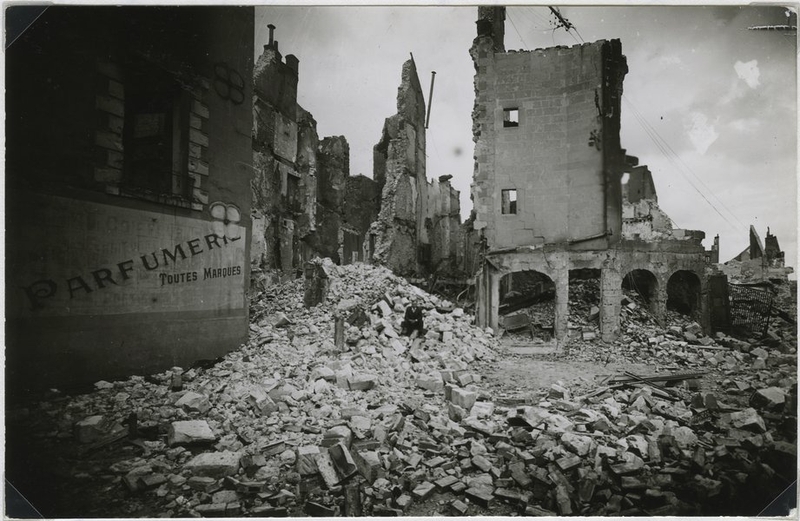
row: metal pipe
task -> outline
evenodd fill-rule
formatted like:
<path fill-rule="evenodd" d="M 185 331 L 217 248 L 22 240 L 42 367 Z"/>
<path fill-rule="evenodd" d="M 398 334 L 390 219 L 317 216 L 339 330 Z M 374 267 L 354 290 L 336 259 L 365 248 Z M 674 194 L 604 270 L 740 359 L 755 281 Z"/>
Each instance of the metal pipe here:
<path fill-rule="evenodd" d="M 431 111 L 432 103 L 432 98 L 435 78 L 436 72 L 432 71 L 431 83 L 430 88 L 427 113 L 425 125 L 425 129 L 427 129 L 429 125 Z"/>

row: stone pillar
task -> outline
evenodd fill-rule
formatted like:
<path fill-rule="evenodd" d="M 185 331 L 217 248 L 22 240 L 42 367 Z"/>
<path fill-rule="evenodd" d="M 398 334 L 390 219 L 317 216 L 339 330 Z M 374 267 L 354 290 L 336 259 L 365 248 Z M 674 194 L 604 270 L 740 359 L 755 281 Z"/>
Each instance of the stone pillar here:
<path fill-rule="evenodd" d="M 489 297 L 487 272 L 487 267 L 485 264 L 479 271 L 476 276 L 476 307 L 475 311 L 476 325 L 480 327 L 486 327 L 490 324 L 489 313 Z"/>
<path fill-rule="evenodd" d="M 565 265 L 563 268 L 556 271 L 553 275 L 553 280 L 555 287 L 554 326 L 554 334 L 559 346 L 567 339 L 568 333 L 568 328 L 569 306 L 568 300 L 569 282 L 569 271 Z"/>
<path fill-rule="evenodd" d="M 499 330 L 499 294 L 500 284 L 503 274 L 499 273 L 494 270 L 490 270 L 488 280 L 488 289 L 490 321 L 489 325 L 496 334 Z"/>
<path fill-rule="evenodd" d="M 658 280 L 657 285 L 651 306 L 652 312 L 656 320 L 661 327 L 666 327 L 667 280 L 663 277 L 659 277 Z"/>
<path fill-rule="evenodd" d="M 605 268 L 601 270 L 600 287 L 600 327 L 601 337 L 603 341 L 612 341 L 619 337 L 620 331 L 619 320 L 622 296 L 622 279 L 619 273 L 611 269 Z"/>
<path fill-rule="evenodd" d="M 712 335 L 710 317 L 709 294 L 709 287 L 708 280 L 703 273 L 695 273 L 698 277 L 700 281 L 699 297 L 699 306 L 695 309 L 699 310 L 696 318 L 707 335 Z"/>

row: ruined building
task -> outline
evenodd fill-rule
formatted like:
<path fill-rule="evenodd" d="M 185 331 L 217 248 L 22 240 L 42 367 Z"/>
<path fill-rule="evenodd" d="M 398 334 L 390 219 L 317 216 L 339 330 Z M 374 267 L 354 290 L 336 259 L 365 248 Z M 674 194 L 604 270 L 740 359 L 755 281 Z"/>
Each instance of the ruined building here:
<path fill-rule="evenodd" d="M 274 36 L 275 27 L 270 24 L 270 38 L 255 66 L 252 146 L 253 150 L 252 211 L 253 222 L 251 260 L 254 284 L 259 286 L 294 278 L 303 270 L 305 262 L 315 257 L 328 257 L 337 263 L 347 263 L 364 259 L 363 248 L 368 227 L 378 213 L 375 198 L 375 182 L 362 176 L 357 180 L 349 176 L 349 146 L 344 136 L 318 138 L 314 117 L 298 104 L 299 59 L 292 55 L 282 56 Z"/>
<path fill-rule="evenodd" d="M 473 225 L 479 245 L 476 316 L 479 324 L 498 328 L 501 294 L 514 290 L 515 281 L 530 282 L 533 275 L 555 288 L 554 335 L 561 342 L 568 334 L 568 293 L 570 277 L 597 276 L 600 287 L 600 328 L 603 339 L 613 339 L 619 334 L 619 317 L 623 286 L 635 286 L 645 296 L 655 317 L 663 322 L 669 296 L 706 324 L 703 232 L 672 229 L 669 219 L 657 208 L 654 184 L 647 170 L 621 148 L 619 136 L 622 87 L 627 68 L 619 40 L 527 51 L 506 51 L 504 45 L 504 7 L 478 7 L 477 35 L 470 50 L 475 65 L 473 125 L 475 162 L 472 196 L 474 205 Z"/>
<path fill-rule="evenodd" d="M 294 278 L 295 271 L 302 268 L 302 261 L 309 256 L 308 245 L 302 241 L 315 229 L 316 222 L 317 156 L 318 139 L 314 117 L 297 104 L 297 91 L 299 68 L 299 59 L 289 54 L 284 60 L 274 39 L 274 27 L 270 25 L 270 38 L 255 66 L 252 143 L 253 151 L 253 178 L 251 182 L 253 194 L 252 217 L 253 223 L 251 261 L 254 276 L 260 273 Z"/>
<path fill-rule="evenodd" d="M 6 166 L 6 360 L 8 393 L 51 388 L 63 389 L 103 379 L 150 373 L 217 357 L 241 345 L 248 336 L 248 312 L 245 294 L 249 279 L 252 94 L 254 12 L 252 7 L 104 7 L 56 6 L 47 9 L 7 50 L 7 87 Z"/>
<path fill-rule="evenodd" d="M 386 119 L 380 140 L 373 150 L 373 173 L 380 192 L 380 209 L 377 221 L 371 227 L 367 258 L 387 266 L 400 275 L 418 276 L 461 265 L 462 251 L 459 192 L 452 187 L 448 175 L 429 182 L 426 173 L 426 160 L 425 101 L 413 57 L 403 64 L 400 84 L 397 97 L 397 114 Z"/>
<path fill-rule="evenodd" d="M 749 246 L 739 254 L 727 262 L 718 266 L 721 272 L 728 276 L 731 281 L 742 283 L 764 282 L 768 280 L 776 282 L 784 282 L 788 280 L 788 275 L 794 272 L 793 268 L 785 266 L 785 254 L 780 248 L 777 237 L 770 232 L 768 227 L 764 243 L 755 228 L 751 225 L 749 231 Z"/>

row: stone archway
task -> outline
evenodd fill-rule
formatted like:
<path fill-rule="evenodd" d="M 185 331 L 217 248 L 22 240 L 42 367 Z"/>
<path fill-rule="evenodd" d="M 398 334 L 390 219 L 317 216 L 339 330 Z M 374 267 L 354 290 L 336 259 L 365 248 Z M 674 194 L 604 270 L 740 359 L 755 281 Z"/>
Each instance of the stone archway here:
<path fill-rule="evenodd" d="M 686 270 L 678 270 L 669 277 L 667 284 L 667 299 L 666 304 L 667 310 L 674 311 L 692 318 L 699 321 L 702 313 L 702 283 L 700 278 L 696 273 Z"/>
<path fill-rule="evenodd" d="M 601 294 L 601 269 L 593 268 L 573 268 L 568 271 L 569 286 L 568 291 L 569 299 L 568 303 L 569 323 L 577 335 L 585 339 L 593 339 L 600 330 Z"/>
<path fill-rule="evenodd" d="M 529 318 L 532 329 L 520 329 L 522 335 L 527 335 L 529 330 L 537 338 L 543 340 L 551 340 L 554 336 L 555 314 L 555 283 L 547 274 L 534 270 L 524 270 L 504 274 L 499 282 L 498 297 L 498 311 L 500 325 L 507 329 L 506 325 L 525 323 Z"/>
<path fill-rule="evenodd" d="M 624 292 L 632 293 L 637 296 L 651 313 L 655 314 L 657 310 L 657 303 L 659 286 L 657 277 L 651 271 L 644 269 L 634 269 L 627 273 L 622 280 L 622 288 Z"/>

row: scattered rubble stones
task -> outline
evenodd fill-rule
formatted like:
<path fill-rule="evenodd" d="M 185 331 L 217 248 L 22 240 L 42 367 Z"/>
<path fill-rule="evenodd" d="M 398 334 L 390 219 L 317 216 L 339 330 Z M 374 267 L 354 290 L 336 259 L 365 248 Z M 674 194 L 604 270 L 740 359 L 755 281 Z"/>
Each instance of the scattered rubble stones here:
<path fill-rule="evenodd" d="M 582 293 L 585 315 L 574 321 L 581 332 L 559 359 L 604 361 L 634 357 L 652 363 L 659 373 L 704 369 L 714 376 L 714 392 L 690 390 L 683 379 L 655 386 L 635 381 L 623 384 L 558 382 L 525 402 L 501 400 L 471 367 L 477 362 L 492 363 L 500 349 L 491 331 L 475 327 L 468 312 L 407 283 L 382 267 L 358 264 L 339 267 L 326 264 L 325 297 L 308 299 L 300 279 L 269 289 L 253 302 L 250 342 L 216 363 L 181 372 L 182 390 L 172 392 L 173 371 L 114 383 L 97 382 L 94 392 L 47 404 L 46 410 L 59 423 L 55 435 L 86 443 L 98 440 L 134 415 L 140 432 L 153 436 L 136 442 L 141 451 L 100 471 L 114 485 L 157 501 L 167 516 L 405 516 L 417 503 L 438 501 L 438 514 L 479 515 L 498 511 L 533 516 L 578 515 L 686 515 L 735 513 L 755 493 L 769 494 L 772 486 L 795 478 L 796 433 L 786 426 L 796 422 L 796 347 L 793 335 L 776 327 L 770 345 L 720 335 L 706 336 L 696 323 L 672 317 L 666 330 L 654 323 L 634 296 L 623 309 L 622 339 L 609 345 L 585 334 L 598 310 L 587 292 Z M 416 297 L 422 300 L 427 333 L 418 339 L 398 335 L 404 307 Z M 366 318 L 358 325 L 348 322 L 347 341 L 338 348 L 333 341 L 335 316 L 360 313 Z"/>

